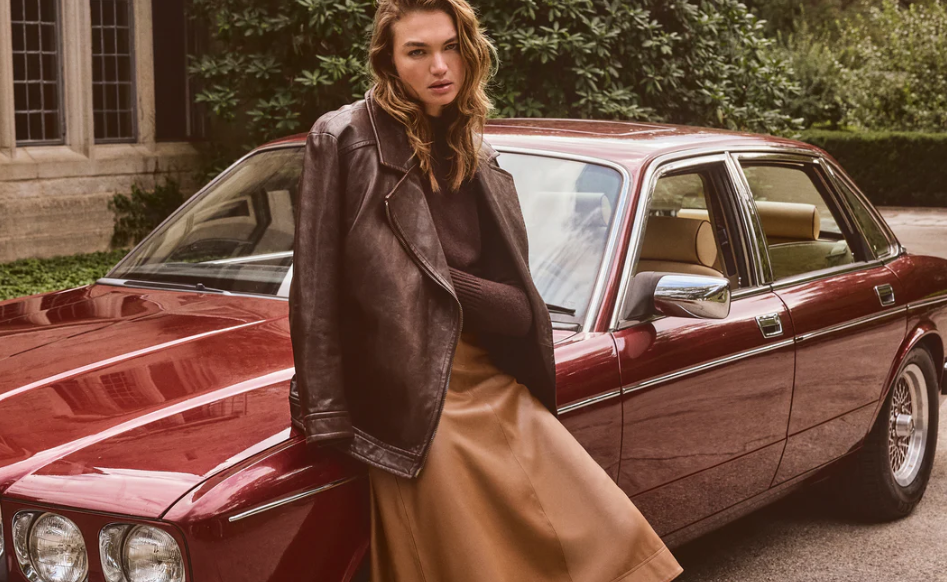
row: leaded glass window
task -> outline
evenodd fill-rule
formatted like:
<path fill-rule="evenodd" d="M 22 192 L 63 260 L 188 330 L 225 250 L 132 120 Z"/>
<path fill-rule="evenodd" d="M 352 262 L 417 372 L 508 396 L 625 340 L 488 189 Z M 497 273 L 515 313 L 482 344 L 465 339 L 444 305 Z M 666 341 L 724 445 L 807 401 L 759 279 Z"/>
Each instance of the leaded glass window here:
<path fill-rule="evenodd" d="M 11 27 L 14 73 L 14 108 L 16 141 L 20 144 L 31 145 L 63 143 L 62 99 L 59 19 L 58 4 L 57 0 L 11 0 Z"/>
<path fill-rule="evenodd" d="M 134 142 L 136 137 L 136 125 L 133 46 L 132 41 L 132 6 L 130 0 L 91 0 L 92 34 L 93 98 L 95 137 L 96 143 L 115 142 Z"/>

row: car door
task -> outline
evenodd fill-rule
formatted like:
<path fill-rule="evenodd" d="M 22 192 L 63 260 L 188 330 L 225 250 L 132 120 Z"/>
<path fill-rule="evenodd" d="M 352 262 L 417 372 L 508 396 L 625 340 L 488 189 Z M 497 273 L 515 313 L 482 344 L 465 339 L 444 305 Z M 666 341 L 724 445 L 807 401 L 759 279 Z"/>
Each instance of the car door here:
<path fill-rule="evenodd" d="M 787 304 L 793 322 L 796 346 L 796 367 L 787 444 L 774 484 L 796 477 L 844 455 L 859 443 L 868 431 L 894 358 L 905 333 L 906 317 L 898 278 L 875 257 L 871 246 L 879 243 L 864 238 L 821 161 L 816 156 L 748 153 L 736 155 L 742 185 L 751 196 L 765 239 L 773 290 Z M 803 218 L 807 212 L 810 217 L 808 228 Z"/>
<path fill-rule="evenodd" d="M 655 238 L 654 227 L 674 219 L 707 217 L 713 229 L 719 259 L 712 267 L 730 281 L 733 290 L 730 314 L 718 320 L 655 316 L 637 320 L 623 320 L 620 307 L 613 322 L 622 383 L 623 439 L 618 483 L 661 535 L 666 535 L 766 490 L 772 482 L 784 444 L 791 402 L 794 356 L 792 319 L 781 299 L 764 285 L 754 256 L 759 250 L 748 225 L 745 201 L 736 196 L 727 165 L 733 163 L 723 154 L 661 164 L 644 178 L 620 298 L 636 283 L 634 274 L 649 271 L 688 271 L 693 267 L 677 268 Z"/>

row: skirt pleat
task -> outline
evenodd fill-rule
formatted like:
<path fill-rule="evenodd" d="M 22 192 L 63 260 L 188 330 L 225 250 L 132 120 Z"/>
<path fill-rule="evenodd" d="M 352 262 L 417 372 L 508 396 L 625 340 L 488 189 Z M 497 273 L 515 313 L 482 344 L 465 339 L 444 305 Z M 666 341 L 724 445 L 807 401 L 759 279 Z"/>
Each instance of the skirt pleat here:
<path fill-rule="evenodd" d="M 472 332 L 463 332 L 455 354 L 443 411 L 425 464 L 417 478 L 407 479 L 369 465 L 371 500 L 371 580 L 377 582 L 666 582 L 682 572 L 680 566 L 631 501 L 565 427 L 520 383 L 494 366 Z"/>

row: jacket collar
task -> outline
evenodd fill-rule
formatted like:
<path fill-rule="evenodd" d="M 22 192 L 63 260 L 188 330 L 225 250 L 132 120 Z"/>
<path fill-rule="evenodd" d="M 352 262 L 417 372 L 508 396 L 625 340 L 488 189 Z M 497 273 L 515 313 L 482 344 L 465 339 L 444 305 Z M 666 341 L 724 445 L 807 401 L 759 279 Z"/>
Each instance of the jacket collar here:
<path fill-rule="evenodd" d="M 407 137 L 403 124 L 392 116 L 378 104 L 373 95 L 374 85 L 365 94 L 365 99 L 369 116 L 376 141 L 380 161 L 382 165 L 406 173 L 418 163 L 414 158 L 414 152 Z M 488 166 L 499 155 L 485 139 L 482 144 Z"/>

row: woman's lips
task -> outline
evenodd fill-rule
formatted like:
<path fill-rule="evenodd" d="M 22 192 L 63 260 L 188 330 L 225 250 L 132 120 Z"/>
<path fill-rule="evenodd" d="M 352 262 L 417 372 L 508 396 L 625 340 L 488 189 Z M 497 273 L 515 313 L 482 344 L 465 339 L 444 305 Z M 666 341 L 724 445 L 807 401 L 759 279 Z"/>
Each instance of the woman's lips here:
<path fill-rule="evenodd" d="M 448 82 L 440 85 L 433 85 L 428 88 L 436 93 L 445 93 L 452 87 L 453 83 L 452 82 Z"/>

